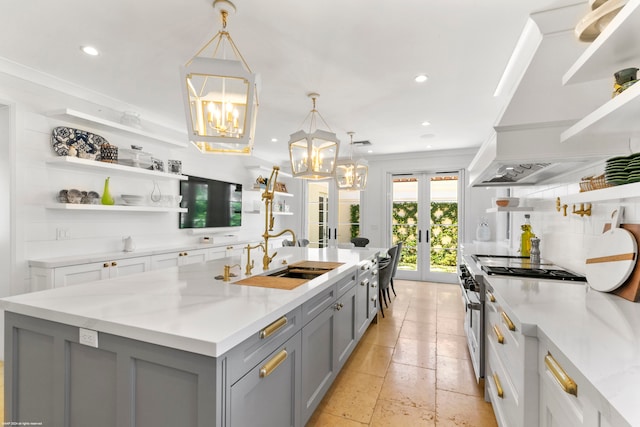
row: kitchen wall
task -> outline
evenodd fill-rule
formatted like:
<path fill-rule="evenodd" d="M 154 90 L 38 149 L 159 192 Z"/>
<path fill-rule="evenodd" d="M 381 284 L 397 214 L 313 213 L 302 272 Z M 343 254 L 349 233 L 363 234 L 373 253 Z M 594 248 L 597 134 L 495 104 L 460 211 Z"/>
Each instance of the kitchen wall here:
<path fill-rule="evenodd" d="M 534 206 L 535 210 L 530 212 L 533 231 L 541 240 L 541 249 L 542 257 L 581 274 L 585 273 L 585 262 L 588 248 L 596 244 L 596 239 L 603 231 L 604 225 L 610 222 L 611 213 L 619 206 L 624 206 L 624 215 L 622 223 L 640 223 L 640 202 L 636 199 L 628 199 L 621 202 L 597 202 L 592 204 L 592 213 L 590 217 L 571 214 L 572 205 L 568 206 L 566 217 L 555 209 L 556 198 L 578 193 L 580 177 L 601 174 L 604 169 L 604 162 L 599 162 L 588 167 L 574 171 L 559 178 L 557 183 L 530 187 L 513 187 L 513 194 L 518 197 L 526 197 L 529 205 Z M 510 243 L 515 250 L 519 247 L 520 227 L 524 220 L 524 213 L 514 213 L 512 217 L 513 235 Z M 575 209 L 580 209 L 578 204 Z M 507 215 L 502 213 L 495 215 Z"/>
<path fill-rule="evenodd" d="M 55 81 L 49 87 L 0 72 L 0 105 L 9 105 L 15 113 L 15 138 L 10 131 L 9 108 L 0 108 L 0 188 L 11 203 L 4 203 L 0 214 L 1 227 L 0 246 L 2 264 L 12 264 L 12 274 L 2 267 L 2 296 L 27 292 L 30 288 L 28 260 L 91 253 L 119 252 L 123 249 L 123 237 L 132 236 L 138 249 L 162 246 L 170 246 L 197 242 L 201 235 L 178 229 L 178 215 L 174 213 L 75 211 L 45 209 L 45 205 L 56 203 L 57 191 L 64 189 L 95 190 L 102 195 L 106 173 L 50 165 L 45 162 L 55 156 L 50 140 L 52 129 L 57 126 L 67 126 L 79 128 L 101 135 L 111 143 L 125 149 L 132 144 L 143 146 L 143 150 L 164 161 L 166 167 L 168 158 L 182 160 L 183 173 L 242 183 L 248 191 L 259 174 L 268 175 L 271 165 L 249 156 L 219 156 L 203 155 L 189 144 L 185 149 L 149 140 L 93 128 L 91 124 L 72 123 L 46 114 L 51 111 L 68 108 L 103 116 L 118 114 L 116 110 L 92 102 L 87 99 L 96 99 L 107 104 L 116 102 L 98 94 L 84 93 L 79 89 Z M 240 229 L 226 230 L 212 235 L 214 242 L 248 238 L 258 240 L 264 230 L 264 218 L 261 214 L 243 213 L 243 225 Z M 110 180 L 110 188 L 113 195 L 128 194 L 150 195 L 154 182 L 147 178 L 114 174 Z M 161 194 L 174 195 L 179 193 L 178 181 L 157 180 Z M 276 217 L 276 229 L 283 227 L 299 227 L 298 220 L 288 217 Z M 244 191 L 244 210 L 260 199 L 260 192 Z M 15 151 L 13 192 L 9 192 L 11 150 Z M 287 181 L 290 191 L 296 191 L 298 185 Z M 266 171 L 247 167 L 259 165 L 269 167 Z M 119 111 L 131 110 L 130 106 L 121 106 Z M 9 212 L 13 217 L 13 226 L 9 226 Z M 13 234 L 14 243 L 10 243 L 10 229 Z"/>

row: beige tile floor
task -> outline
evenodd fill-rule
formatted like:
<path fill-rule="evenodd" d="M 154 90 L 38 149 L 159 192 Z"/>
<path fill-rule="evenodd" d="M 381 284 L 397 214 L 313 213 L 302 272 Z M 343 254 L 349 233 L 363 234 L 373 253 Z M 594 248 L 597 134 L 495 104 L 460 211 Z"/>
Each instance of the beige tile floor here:
<path fill-rule="evenodd" d="M 404 426 L 448 426 L 482 427 L 497 426 L 491 405 L 483 400 L 483 388 L 476 383 L 466 345 L 462 325 L 463 312 L 459 287 L 455 285 L 395 280 L 397 297 L 392 296 L 392 304 L 385 311 L 385 318 L 379 317 L 378 323 L 371 325 L 308 423 L 309 427 Z"/>

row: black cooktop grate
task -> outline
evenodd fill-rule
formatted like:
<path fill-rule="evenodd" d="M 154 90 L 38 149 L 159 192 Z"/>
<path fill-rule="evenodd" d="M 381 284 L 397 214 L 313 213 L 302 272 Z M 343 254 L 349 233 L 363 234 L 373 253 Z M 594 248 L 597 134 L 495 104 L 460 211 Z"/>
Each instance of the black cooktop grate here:
<path fill-rule="evenodd" d="M 533 278 L 559 280 L 586 281 L 585 277 L 570 272 L 565 270 L 554 269 L 532 268 L 531 269 L 525 268 L 508 267 L 486 266 L 481 267 L 487 274 L 494 275 L 500 275 Z"/>

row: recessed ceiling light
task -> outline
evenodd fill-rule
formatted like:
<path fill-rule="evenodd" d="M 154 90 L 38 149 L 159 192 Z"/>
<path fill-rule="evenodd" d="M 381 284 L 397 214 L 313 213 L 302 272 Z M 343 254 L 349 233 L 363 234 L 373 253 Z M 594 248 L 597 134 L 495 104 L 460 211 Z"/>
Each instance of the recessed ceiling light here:
<path fill-rule="evenodd" d="M 432 145 L 427 145 L 426 148 L 432 148 Z"/>
<path fill-rule="evenodd" d="M 369 154 L 373 153 L 373 150 L 369 150 L 367 151 Z"/>
<path fill-rule="evenodd" d="M 423 121 L 422 124 L 422 126 L 430 126 L 431 123 L 427 121 Z"/>
<path fill-rule="evenodd" d="M 279 140 L 277 138 L 273 138 L 272 137 L 271 142 L 276 142 Z"/>
<path fill-rule="evenodd" d="M 94 47 L 92 46 L 81 46 L 81 50 L 86 54 L 91 56 L 95 56 L 99 55 L 99 51 Z"/>
<path fill-rule="evenodd" d="M 415 81 L 418 83 L 422 83 L 428 80 L 428 76 L 424 74 L 420 74 L 415 77 Z"/>

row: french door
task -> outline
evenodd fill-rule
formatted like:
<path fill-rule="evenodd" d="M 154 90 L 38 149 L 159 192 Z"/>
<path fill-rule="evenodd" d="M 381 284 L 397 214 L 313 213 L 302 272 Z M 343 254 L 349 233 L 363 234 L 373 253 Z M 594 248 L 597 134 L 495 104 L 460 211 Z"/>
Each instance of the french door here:
<path fill-rule="evenodd" d="M 306 181 L 306 220 L 305 229 L 310 242 L 308 247 L 319 248 L 338 246 L 348 246 L 352 237 L 358 236 L 360 229 L 360 209 L 361 191 L 339 190 L 335 184 L 334 179 L 324 181 Z"/>
<path fill-rule="evenodd" d="M 458 172 L 448 172 L 446 173 L 420 173 L 391 175 L 392 202 L 390 224 L 391 241 L 393 245 L 403 241 L 403 245 L 397 275 L 401 279 L 446 282 L 455 283 L 458 252 L 459 219 L 458 210 L 461 191 Z"/>

